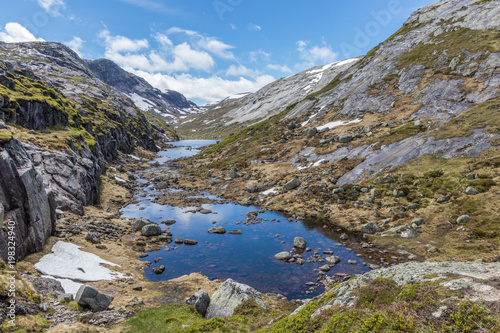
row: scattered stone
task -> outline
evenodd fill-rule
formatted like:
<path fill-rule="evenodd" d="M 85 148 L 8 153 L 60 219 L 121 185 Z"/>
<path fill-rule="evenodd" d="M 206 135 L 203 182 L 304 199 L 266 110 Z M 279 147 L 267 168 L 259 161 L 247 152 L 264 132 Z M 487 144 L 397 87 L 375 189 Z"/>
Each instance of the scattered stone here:
<path fill-rule="evenodd" d="M 210 298 L 207 292 L 202 290 L 200 290 L 193 295 L 187 299 L 186 298 L 185 303 L 190 305 L 194 307 L 199 314 L 204 317 L 206 315 L 210 302 Z"/>
<path fill-rule="evenodd" d="M 192 246 L 197 245 L 198 242 L 194 240 L 185 239 L 184 242 L 185 246 L 186 245 Z"/>
<path fill-rule="evenodd" d="M 442 203 L 447 202 L 451 199 L 450 198 L 449 196 L 444 196 L 439 198 L 435 201 L 438 203 Z"/>
<path fill-rule="evenodd" d="M 357 263 L 357 261 L 355 260 L 348 260 L 348 264 L 352 265 L 356 265 Z"/>
<path fill-rule="evenodd" d="M 326 272 L 330 271 L 330 267 L 331 269 L 330 265 L 326 264 L 324 265 L 319 267 L 319 270 L 325 272 Z"/>
<path fill-rule="evenodd" d="M 183 244 L 183 239 L 181 238 L 176 238 L 174 241 L 174 243 L 179 244 Z"/>
<path fill-rule="evenodd" d="M 420 218 L 418 218 L 413 220 L 412 219 L 411 224 L 414 224 L 418 226 L 422 225 L 426 224 L 425 223 L 424 219 Z"/>
<path fill-rule="evenodd" d="M 471 217 L 468 215 L 461 215 L 463 216 L 458 217 L 456 221 L 457 224 L 460 224 L 467 223 L 471 221 Z"/>
<path fill-rule="evenodd" d="M 107 246 L 103 245 L 104 244 L 102 244 L 96 245 L 96 248 L 102 250 L 107 249 Z"/>
<path fill-rule="evenodd" d="M 284 251 L 279 253 L 278 253 L 274 255 L 275 258 L 282 261 L 287 261 L 292 258 L 292 254 L 290 252 Z"/>
<path fill-rule="evenodd" d="M 380 232 L 380 227 L 376 224 L 373 222 L 369 222 L 361 228 L 361 232 L 368 234 L 374 234 L 378 232 Z"/>
<path fill-rule="evenodd" d="M 175 224 L 176 222 L 176 220 L 170 219 L 168 220 L 162 221 L 161 223 L 168 226 L 171 225 Z"/>
<path fill-rule="evenodd" d="M 137 286 L 133 287 L 133 290 L 136 291 L 142 291 L 143 289 L 143 287 L 139 285 L 140 286 Z"/>
<path fill-rule="evenodd" d="M 299 265 L 303 265 L 305 262 L 305 260 L 301 258 L 298 258 L 296 261 L 297 264 Z"/>
<path fill-rule="evenodd" d="M 304 238 L 300 237 L 295 237 L 294 240 L 294 247 L 301 249 L 305 249 L 307 245 L 307 243 Z"/>
<path fill-rule="evenodd" d="M 88 285 L 82 285 L 79 289 L 76 295 L 75 300 L 78 304 L 84 307 L 90 307 L 94 312 L 98 312 L 103 311 L 107 309 L 114 298 L 111 296 L 105 294 L 98 291 L 94 288 Z"/>
<path fill-rule="evenodd" d="M 343 233 L 340 237 L 341 240 L 345 241 L 349 239 L 349 236 L 347 234 Z"/>
<path fill-rule="evenodd" d="M 240 230 L 231 230 L 233 231 L 228 231 L 228 234 L 237 235 L 241 235 L 242 233 L 242 231 Z"/>
<path fill-rule="evenodd" d="M 152 269 L 153 273 L 158 274 L 156 275 L 162 274 L 165 270 L 165 266 L 163 265 L 160 266 Z"/>
<path fill-rule="evenodd" d="M 252 184 L 247 186 L 246 186 L 245 190 L 250 193 L 256 193 L 261 192 L 267 189 L 266 188 L 264 185 L 258 184 Z"/>
<path fill-rule="evenodd" d="M 230 178 L 233 179 L 240 177 L 238 173 L 237 172 L 238 170 L 234 167 L 232 167 L 229 174 Z"/>
<path fill-rule="evenodd" d="M 99 235 L 96 233 L 92 232 L 88 232 L 85 238 L 85 240 L 93 244 L 95 244 L 99 243 Z"/>
<path fill-rule="evenodd" d="M 420 208 L 419 204 L 415 203 L 412 203 L 408 205 L 408 209 L 415 210 Z"/>
<path fill-rule="evenodd" d="M 307 138 L 310 138 L 316 135 L 318 132 L 316 127 L 310 127 L 312 128 L 308 128 L 305 132 L 306 133 L 304 133 Z"/>
<path fill-rule="evenodd" d="M 354 137 L 352 135 L 348 135 L 344 134 L 339 136 L 339 142 L 342 143 L 348 143 L 352 141 L 353 141 Z"/>
<path fill-rule="evenodd" d="M 333 266 L 337 264 L 341 261 L 339 257 L 337 256 L 330 256 L 325 258 L 325 262 L 330 265 Z"/>
<path fill-rule="evenodd" d="M 223 234 L 227 233 L 226 232 L 226 228 L 224 227 L 213 227 L 208 230 L 208 233 Z"/>
<path fill-rule="evenodd" d="M 285 184 L 285 189 L 290 190 L 292 190 L 297 188 L 301 185 L 301 181 L 298 179 L 294 179 Z"/>
<path fill-rule="evenodd" d="M 267 307 L 262 298 L 260 293 L 250 286 L 239 283 L 231 279 L 227 279 L 217 290 L 212 296 L 207 312 L 206 317 L 209 319 L 215 317 L 225 318 L 233 315 L 235 308 L 243 302 L 250 299 L 254 299 L 257 304 L 262 308 L 267 309 Z"/>
<path fill-rule="evenodd" d="M 64 302 L 68 303 L 74 300 L 73 294 L 69 293 L 62 293 L 57 295 L 57 300 L 60 302 Z"/>
<path fill-rule="evenodd" d="M 406 230 L 401 233 L 401 237 L 404 238 L 416 238 L 419 234 L 416 230 L 412 229 L 407 229 L 409 230 Z"/>
<path fill-rule="evenodd" d="M 476 195 L 480 192 L 474 188 L 469 186 L 469 187 L 466 188 L 465 193 L 468 195 Z"/>

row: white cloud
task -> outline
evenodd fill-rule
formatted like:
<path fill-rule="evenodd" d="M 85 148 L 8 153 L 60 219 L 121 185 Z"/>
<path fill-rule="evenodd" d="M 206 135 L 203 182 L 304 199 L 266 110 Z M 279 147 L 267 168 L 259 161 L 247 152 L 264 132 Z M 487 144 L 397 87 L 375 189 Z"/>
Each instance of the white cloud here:
<path fill-rule="evenodd" d="M 264 59 L 264 60 L 268 61 L 271 55 L 271 54 L 261 50 L 257 50 L 259 51 L 251 51 L 249 54 L 251 62 L 256 62 L 260 59 Z"/>
<path fill-rule="evenodd" d="M 65 43 L 65 44 L 78 54 L 81 58 L 81 50 L 83 46 L 84 42 L 80 37 L 78 37 L 74 36 L 72 40 L 68 42 Z"/>
<path fill-rule="evenodd" d="M 268 64 L 267 67 L 268 68 L 272 70 L 275 70 L 280 71 L 284 73 L 292 73 L 292 71 L 288 66 L 284 65 Z"/>
<path fill-rule="evenodd" d="M 177 27 L 173 27 L 168 29 L 166 33 L 169 34 L 184 34 L 190 37 L 192 45 L 195 45 L 200 48 L 213 54 L 218 57 L 225 59 L 235 59 L 234 54 L 228 50 L 235 48 L 232 46 L 224 43 L 220 41 L 213 37 L 205 36 L 195 31 L 183 29 Z"/>
<path fill-rule="evenodd" d="M 230 26 L 232 30 L 236 30 L 237 29 L 236 25 L 231 23 Z"/>
<path fill-rule="evenodd" d="M 261 75 L 259 71 L 251 69 L 248 68 L 243 65 L 235 66 L 237 65 L 231 65 L 226 71 L 226 75 L 229 76 L 242 76 L 257 77 Z"/>
<path fill-rule="evenodd" d="M 40 38 L 36 38 L 31 32 L 20 24 L 15 22 L 10 22 L 5 25 L 4 31 L 0 31 L 0 41 L 11 43 L 17 42 L 45 41 Z"/>
<path fill-rule="evenodd" d="M 190 99 L 201 99 L 208 102 L 213 102 L 221 100 L 229 96 L 244 92 L 254 92 L 266 85 L 275 80 L 271 75 L 263 75 L 251 80 L 240 78 L 237 80 L 227 80 L 217 76 L 205 78 L 196 77 L 189 74 L 182 74 L 174 76 L 157 73 L 150 73 L 142 71 L 135 71 L 135 73 L 145 79 L 154 86 L 164 91 L 168 89 L 178 91 Z"/>
<path fill-rule="evenodd" d="M 133 40 L 123 36 L 112 36 L 109 31 L 105 30 L 98 34 L 100 38 L 104 39 L 106 48 L 106 52 L 111 52 L 115 53 L 122 52 L 136 52 L 142 49 L 150 47 L 147 39 Z"/>
<path fill-rule="evenodd" d="M 338 53 L 334 52 L 329 45 L 328 46 L 324 40 L 321 46 L 313 46 L 309 48 L 307 47 L 310 42 L 299 40 L 297 43 L 297 49 L 299 53 L 300 58 L 305 61 L 301 64 L 297 64 L 297 67 L 304 68 L 335 62 L 338 57 Z"/>
<path fill-rule="evenodd" d="M 176 45 L 165 35 L 161 34 L 154 35 L 155 40 L 162 46 L 162 50 L 150 50 L 150 45 L 146 39 L 133 40 L 123 36 L 112 36 L 109 31 L 105 30 L 98 35 L 103 39 L 106 48 L 105 57 L 116 62 L 121 66 L 151 72 L 170 72 L 188 71 L 192 69 L 208 71 L 215 66 L 215 62 L 211 56 L 206 52 L 193 49 L 191 45 L 186 42 Z"/>
<path fill-rule="evenodd" d="M 249 24 L 248 28 L 250 29 L 248 30 L 255 31 L 261 31 L 262 28 L 259 25 L 251 23 L 252 24 Z"/>
<path fill-rule="evenodd" d="M 46 12 L 56 16 L 60 15 L 60 10 L 66 8 L 66 3 L 62 0 L 37 0 L 38 5 L 43 8 Z"/>
<path fill-rule="evenodd" d="M 168 7 L 164 4 L 159 1 L 149 0 L 120 0 L 120 1 L 134 5 L 151 11 L 162 12 L 167 13 L 173 15 L 179 15 L 182 13 L 178 10 L 172 7 Z"/>

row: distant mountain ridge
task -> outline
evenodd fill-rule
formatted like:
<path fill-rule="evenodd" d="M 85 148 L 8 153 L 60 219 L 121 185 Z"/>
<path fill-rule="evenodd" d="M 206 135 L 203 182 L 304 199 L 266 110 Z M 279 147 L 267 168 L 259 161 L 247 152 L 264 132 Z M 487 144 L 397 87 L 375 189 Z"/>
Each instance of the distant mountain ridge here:
<path fill-rule="evenodd" d="M 159 115 L 167 118 L 167 121 L 176 121 L 178 117 L 198 111 L 196 104 L 186 99 L 182 94 L 172 90 L 163 92 L 158 89 L 153 87 L 144 79 L 124 70 L 111 60 L 105 59 L 99 59 L 95 60 L 85 60 L 86 65 L 100 80 L 112 87 L 117 91 L 132 99 L 137 106 L 142 110 L 148 112 L 154 112 Z"/>

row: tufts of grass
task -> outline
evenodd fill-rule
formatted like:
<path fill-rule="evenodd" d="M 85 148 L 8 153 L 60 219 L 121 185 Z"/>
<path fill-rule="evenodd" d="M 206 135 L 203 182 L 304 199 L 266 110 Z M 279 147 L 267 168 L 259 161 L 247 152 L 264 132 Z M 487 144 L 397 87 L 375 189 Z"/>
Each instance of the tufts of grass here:
<path fill-rule="evenodd" d="M 204 320 L 192 307 L 185 305 L 170 304 L 162 307 L 148 309 L 135 315 L 120 325 L 124 332 L 137 333 L 157 332 L 162 333 L 185 332 L 185 327 L 190 327 L 203 325 Z"/>

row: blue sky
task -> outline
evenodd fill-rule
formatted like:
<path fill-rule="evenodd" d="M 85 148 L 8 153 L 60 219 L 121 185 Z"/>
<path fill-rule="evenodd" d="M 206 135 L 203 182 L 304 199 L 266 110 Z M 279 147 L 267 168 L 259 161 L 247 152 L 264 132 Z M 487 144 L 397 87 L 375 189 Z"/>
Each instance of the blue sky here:
<path fill-rule="evenodd" d="M 125 69 L 143 77 L 157 88 L 177 90 L 200 105 L 218 100 L 237 93 L 254 91 L 276 79 L 296 73 L 317 65 L 321 65 L 364 54 L 399 29 L 412 12 L 435 1 L 429 0 L 319 0 L 307 2 L 303 0 L 186 0 L 179 1 L 139 0 L 3 0 L 0 6 L 0 41 L 10 42 L 40 40 L 61 42 L 75 50 L 85 59 L 109 58 Z"/>

